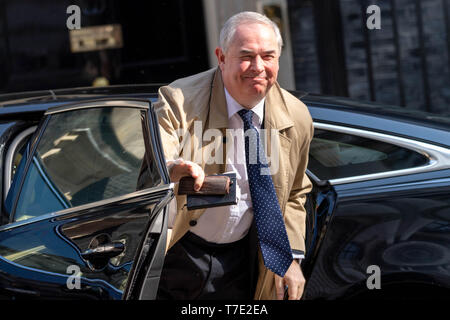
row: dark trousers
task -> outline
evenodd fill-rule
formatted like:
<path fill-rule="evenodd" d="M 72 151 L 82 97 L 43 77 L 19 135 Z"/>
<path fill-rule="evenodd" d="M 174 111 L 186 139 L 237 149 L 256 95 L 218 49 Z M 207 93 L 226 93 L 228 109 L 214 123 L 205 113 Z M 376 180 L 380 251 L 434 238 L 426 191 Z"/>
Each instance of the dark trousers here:
<path fill-rule="evenodd" d="M 253 240 L 254 236 L 252 227 L 250 233 L 241 240 L 228 244 L 217 244 L 208 242 L 194 234 L 189 232 L 181 239 L 167 252 L 162 272 L 157 296 L 159 300 L 173 299 L 178 300 L 209 299 L 218 300 L 244 300 L 253 299 L 254 290 L 256 283 L 256 267 L 257 247 Z"/>

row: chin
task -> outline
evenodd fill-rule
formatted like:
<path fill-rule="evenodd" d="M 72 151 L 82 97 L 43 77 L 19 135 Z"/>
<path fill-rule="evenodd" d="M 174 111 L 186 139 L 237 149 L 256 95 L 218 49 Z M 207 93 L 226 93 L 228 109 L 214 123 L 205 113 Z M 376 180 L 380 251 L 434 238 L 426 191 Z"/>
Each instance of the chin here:
<path fill-rule="evenodd" d="M 260 85 L 256 84 L 258 85 L 252 85 L 250 89 L 251 92 L 255 95 L 262 98 L 263 97 L 264 97 L 267 91 L 267 87 L 264 85 L 265 86 Z"/>

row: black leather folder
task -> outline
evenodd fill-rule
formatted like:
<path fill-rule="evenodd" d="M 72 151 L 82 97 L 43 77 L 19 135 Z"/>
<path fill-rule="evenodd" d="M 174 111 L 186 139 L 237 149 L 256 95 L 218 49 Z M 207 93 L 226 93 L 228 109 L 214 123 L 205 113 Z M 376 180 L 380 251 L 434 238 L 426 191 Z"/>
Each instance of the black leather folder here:
<path fill-rule="evenodd" d="M 191 194 L 187 195 L 187 210 L 193 210 L 205 208 L 217 207 L 224 206 L 233 205 L 237 204 L 236 193 L 236 173 L 224 173 L 217 176 L 228 176 L 230 179 L 229 191 L 227 194 L 219 195 L 201 195 Z"/>

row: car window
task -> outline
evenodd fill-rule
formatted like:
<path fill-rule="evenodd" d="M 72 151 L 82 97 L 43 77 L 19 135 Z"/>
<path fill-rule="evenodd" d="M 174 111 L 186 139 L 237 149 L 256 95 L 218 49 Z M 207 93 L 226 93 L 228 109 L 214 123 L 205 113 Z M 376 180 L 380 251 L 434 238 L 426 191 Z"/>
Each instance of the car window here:
<path fill-rule="evenodd" d="M 411 168 L 425 165 L 430 161 L 427 157 L 415 151 L 384 142 L 349 134 L 320 129 L 315 129 L 315 134 L 310 146 L 309 160 L 308 169 L 321 180 L 329 180 L 383 172 Z"/>
<path fill-rule="evenodd" d="M 156 168 L 154 157 L 150 149 L 146 151 L 143 134 L 141 113 L 140 109 L 124 108 L 92 108 L 52 114 L 36 149 L 26 175 L 16 208 L 14 218 L 15 222 L 68 208 L 112 198 L 134 192 L 141 189 L 156 186 L 161 183 L 161 178 Z"/>

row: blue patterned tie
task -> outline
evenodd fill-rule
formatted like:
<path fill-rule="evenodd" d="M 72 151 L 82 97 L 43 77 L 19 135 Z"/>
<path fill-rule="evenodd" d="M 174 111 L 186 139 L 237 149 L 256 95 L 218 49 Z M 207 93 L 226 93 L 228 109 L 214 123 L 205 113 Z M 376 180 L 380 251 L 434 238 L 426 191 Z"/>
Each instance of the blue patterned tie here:
<path fill-rule="evenodd" d="M 278 200 L 275 191 L 272 179 L 269 174 L 261 174 L 261 172 L 269 173 L 269 170 L 262 145 L 260 141 L 259 133 L 252 123 L 253 112 L 251 110 L 243 109 L 238 112 L 244 123 L 244 130 L 247 134 L 245 140 L 245 148 L 247 172 L 254 214 L 260 246 L 265 266 L 270 270 L 279 276 L 283 277 L 293 260 L 292 253 Z M 252 146 L 252 153 L 250 153 L 250 146 Z"/>

